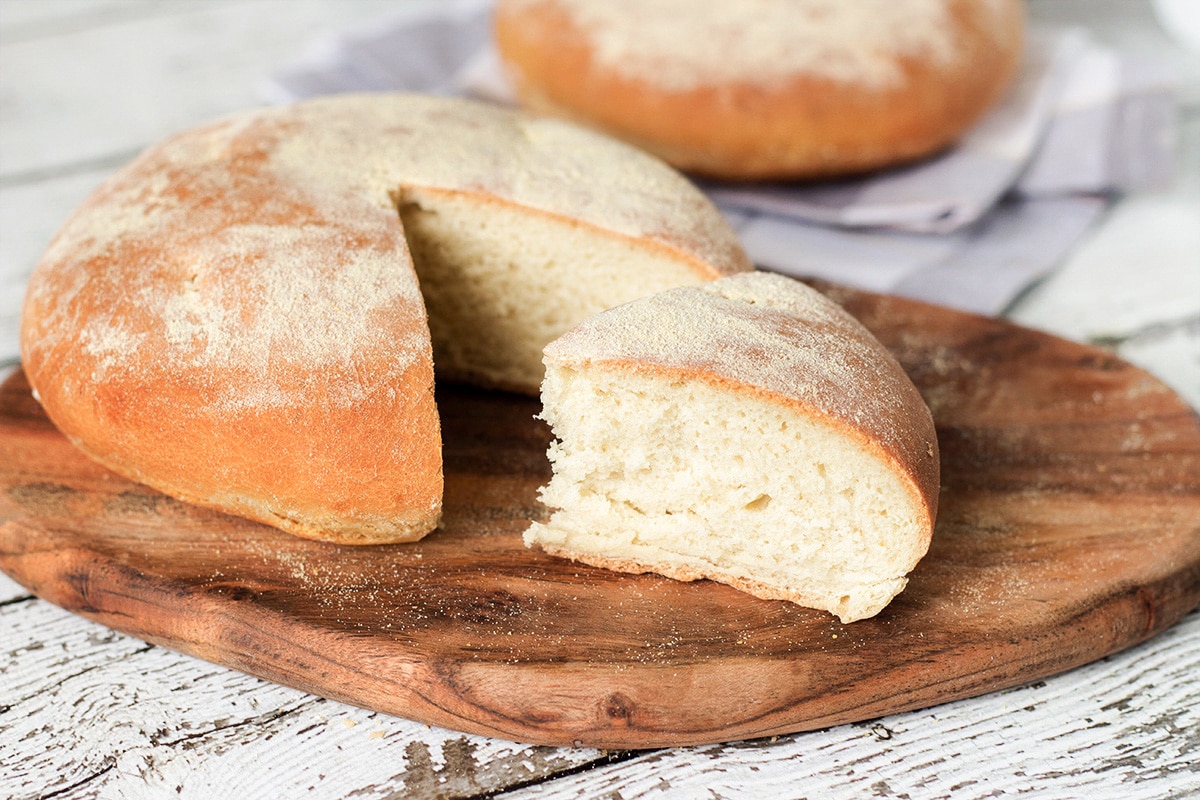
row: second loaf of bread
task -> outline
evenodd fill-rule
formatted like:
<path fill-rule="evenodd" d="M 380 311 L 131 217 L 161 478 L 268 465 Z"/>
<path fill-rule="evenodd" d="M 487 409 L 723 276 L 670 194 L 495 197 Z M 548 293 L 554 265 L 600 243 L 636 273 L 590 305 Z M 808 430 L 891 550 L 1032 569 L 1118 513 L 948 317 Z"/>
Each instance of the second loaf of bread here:
<path fill-rule="evenodd" d="M 496 44 L 522 102 L 536 110 L 588 123 L 655 153 L 681 169 L 724 179 L 789 179 L 844 175 L 912 161 L 948 145 L 995 103 L 1013 76 L 1021 54 L 1023 22 L 1022 0 L 547 0 L 498 0 L 495 19 Z"/>

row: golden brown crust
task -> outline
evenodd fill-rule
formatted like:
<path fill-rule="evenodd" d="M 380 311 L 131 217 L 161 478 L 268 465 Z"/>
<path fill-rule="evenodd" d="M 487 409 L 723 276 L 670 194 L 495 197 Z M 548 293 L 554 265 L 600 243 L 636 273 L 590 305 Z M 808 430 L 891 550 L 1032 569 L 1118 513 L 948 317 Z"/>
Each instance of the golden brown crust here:
<path fill-rule="evenodd" d="M 361 202 L 335 212 L 309 203 L 265 167 L 271 137 L 217 127 L 185 135 L 151 150 L 105 184 L 68 222 L 35 270 L 23 310 L 22 353 L 25 370 L 51 420 L 89 456 L 121 474 L 188 501 L 245 516 L 311 538 L 361 543 L 417 539 L 437 526 L 442 488 L 439 427 L 425 317 L 397 220 Z M 208 162 L 193 157 L 199 147 L 228 150 Z M 383 257 L 355 258 L 361 250 Z M 216 187 L 241 187 L 221 195 Z"/>
<path fill-rule="evenodd" d="M 1019 0 L 1004 0 L 985 13 L 978 0 L 948 0 L 953 58 L 941 60 L 901 52 L 891 59 L 900 79 L 872 85 L 800 71 L 782 80 L 754 81 L 736 77 L 677 89 L 660 85 L 640 75 L 624 74 L 597 58 L 593 32 L 582 28 L 558 0 L 515 2 L 500 1 L 495 16 L 495 38 L 523 103 L 538 111 L 588 123 L 646 149 L 683 170 L 722 179 L 787 179 L 827 177 L 857 173 L 919 159 L 950 145 L 1000 97 L 1015 71 L 1021 51 L 1023 12 Z M 714 61 L 724 57 L 714 50 Z"/>
<path fill-rule="evenodd" d="M 642 153 L 586 131 L 468 101 L 407 95 L 364 95 L 321 99 L 287 108 L 258 110 L 202 126 L 161 142 L 111 178 L 69 218 L 33 272 L 23 311 L 21 341 L 24 370 L 49 416 L 81 449 L 116 472 L 186 500 L 255 519 L 303 536 L 353 544 L 419 539 L 439 522 L 442 495 L 441 448 L 427 318 L 394 197 L 406 183 L 468 193 L 540 214 L 557 214 L 612 235 L 641 241 L 719 274 L 745 268 L 745 255 L 716 210 L 680 175 Z"/>

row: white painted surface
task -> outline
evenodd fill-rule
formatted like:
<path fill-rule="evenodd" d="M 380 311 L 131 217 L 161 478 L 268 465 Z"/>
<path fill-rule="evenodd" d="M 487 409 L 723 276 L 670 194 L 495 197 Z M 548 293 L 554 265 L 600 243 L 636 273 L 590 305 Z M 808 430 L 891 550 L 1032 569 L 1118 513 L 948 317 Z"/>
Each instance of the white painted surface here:
<path fill-rule="evenodd" d="M 1137 648 L 1063 675 L 1012 690 L 861 724 L 755 742 L 630 754 L 529 747 L 437 729 L 312 697 L 155 647 L 66 614 L 0 575 L 0 797 L 467 797 L 500 793 L 507 797 L 962 797 L 1019 796 L 1149 798 L 1200 796 L 1200 612 Z M 133 153 L 176 128 L 260 102 L 256 82 L 323 32 L 393 12 L 399 3 L 380 0 L 0 0 L 0 341 L 13 342 L 23 281 L 57 225 L 100 180 Z M 1088 23 L 1103 41 L 1176 60 L 1187 79 L 1179 180 L 1164 192 L 1126 198 L 1053 277 L 1024 297 L 1009 314 L 1016 321 L 1082 341 L 1104 343 L 1158 375 L 1200 408 L 1200 86 L 1200 66 L 1158 30 L 1149 3 L 1114 0 L 1031 0 L 1038 18 Z"/>

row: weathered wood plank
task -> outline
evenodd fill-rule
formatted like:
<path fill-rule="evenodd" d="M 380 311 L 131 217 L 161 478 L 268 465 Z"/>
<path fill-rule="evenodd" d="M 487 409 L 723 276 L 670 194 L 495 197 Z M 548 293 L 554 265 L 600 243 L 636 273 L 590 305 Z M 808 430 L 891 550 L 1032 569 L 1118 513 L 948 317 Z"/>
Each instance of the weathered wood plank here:
<path fill-rule="evenodd" d="M 511 800 L 592 797 L 650 798 L 683 797 L 761 798 L 776 797 L 862 798 L 867 797 L 980 799 L 997 796 L 1131 798 L 1189 797 L 1200 793 L 1200 691 L 1194 679 L 1195 664 L 1200 663 L 1200 613 L 1194 613 L 1153 642 L 1047 681 L 1021 686 L 990 697 L 955 702 L 931 710 L 894 715 L 875 721 L 768 740 L 654 752 L 620 764 L 605 765 L 505 796 Z"/>
<path fill-rule="evenodd" d="M 193 659 L 86 622 L 40 599 L 0 607 L 0 796 L 25 797 L 64 791 L 64 796 L 178 797 L 285 797 L 316 789 L 322 797 L 341 797 L 357 792 L 378 796 L 465 797 L 520 784 L 604 758 L 597 750 L 528 747 L 434 728 L 328 701 Z"/>
<path fill-rule="evenodd" d="M 470 796 L 597 762 L 593 769 L 513 793 L 513 798 L 707 796 L 709 789 L 724 797 L 800 796 L 804 791 L 824 797 L 903 796 L 973 798 L 1001 791 L 1018 795 L 1056 784 L 1059 797 L 1086 792 L 1099 797 L 1157 798 L 1200 791 L 1200 689 L 1184 680 L 1200 659 L 1200 613 L 1194 613 L 1151 643 L 1056 678 L 980 698 L 860 724 L 754 742 L 654 752 L 606 765 L 599 751 L 521 747 L 418 725 L 308 696 L 191 659 L 81 621 L 39 600 L 31 623 L 44 632 L 45 648 L 71 664 L 72 676 L 65 679 L 34 651 L 16 655 L 0 678 L 30 673 L 44 684 L 0 717 L 0 753 L 16 752 L 10 743 L 43 756 L 13 766 L 0 755 L 4 787 L 20 798 L 80 784 L 65 796 L 102 796 L 149 797 L 155 796 L 212 797 L 214 792 L 249 792 L 253 796 L 313 790 L 318 797 L 338 797 L 357 790 L 376 796 Z M 0 631 L 12 622 L 0 608 Z"/>
<path fill-rule="evenodd" d="M 5 75 L 5 124 L 0 130 L 1 174 L 8 177 L 43 173 L 131 153 L 177 130 L 215 116 L 263 103 L 258 83 L 332 25 L 345 26 L 393 12 L 397 4 L 373 0 L 348 0 L 334 4 L 312 0 L 246 0 L 216 3 L 203 0 L 185 0 L 169 3 L 112 3 L 79 8 L 89 24 L 63 24 L 56 35 L 18 36 L 12 32 L 22 23 L 13 22 L 7 29 L 12 40 L 0 49 L 0 75 Z"/>
<path fill-rule="evenodd" d="M 7 0 L 0 5 L 0 44 L 9 44 L 15 41 L 40 37 L 51 37 L 61 34 L 65 28 L 76 28 L 87 27 L 98 19 L 111 19 L 114 0 Z M 150 4 L 155 0 L 125 0 L 120 4 L 130 9 Z"/>

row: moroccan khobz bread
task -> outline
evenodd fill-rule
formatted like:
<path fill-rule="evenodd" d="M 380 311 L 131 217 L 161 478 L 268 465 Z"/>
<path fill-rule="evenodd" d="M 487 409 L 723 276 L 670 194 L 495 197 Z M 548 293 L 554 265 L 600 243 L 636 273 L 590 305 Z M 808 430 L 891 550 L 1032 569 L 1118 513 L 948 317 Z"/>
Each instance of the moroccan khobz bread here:
<path fill-rule="evenodd" d="M 49 418 L 87 455 L 116 472 L 185 500 L 261 521 L 302 536 L 350 544 L 418 539 L 437 525 L 442 499 L 441 446 L 431 351 L 441 377 L 536 393 L 542 376 L 541 348 L 564 330 L 604 308 L 671 287 L 706 281 L 751 267 L 726 222 L 695 188 L 659 160 L 592 132 L 464 100 L 406 95 L 362 95 L 328 98 L 234 116 L 179 134 L 151 148 L 103 184 L 66 222 L 35 269 L 27 289 L 21 333 L 23 367 Z"/>
<path fill-rule="evenodd" d="M 918 159 L 949 145 L 999 99 L 1016 70 L 1022 49 L 1023 9 L 1019 0 L 575 0 L 498 0 L 493 23 L 497 48 L 520 101 L 532 109 L 590 124 L 654 153 L 681 169 L 723 179 L 795 179 L 852 174 Z"/>
<path fill-rule="evenodd" d="M 527 529 L 525 543 L 593 565 L 632 572 L 653 572 L 681 580 L 714 579 L 762 597 L 828 610 L 846 622 L 876 615 L 906 584 L 906 576 L 928 549 L 936 513 L 939 476 L 937 440 L 929 409 L 898 363 L 868 331 L 836 304 L 799 282 L 770 273 L 747 273 L 640 299 L 590 318 L 546 347 L 542 414 L 556 437 L 549 450 L 554 472 L 541 497 L 553 514 Z"/>

